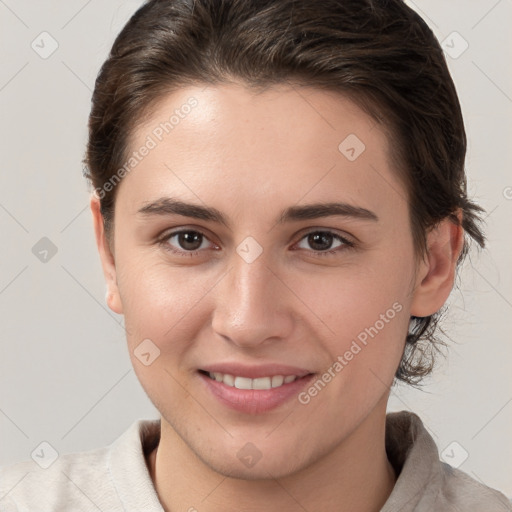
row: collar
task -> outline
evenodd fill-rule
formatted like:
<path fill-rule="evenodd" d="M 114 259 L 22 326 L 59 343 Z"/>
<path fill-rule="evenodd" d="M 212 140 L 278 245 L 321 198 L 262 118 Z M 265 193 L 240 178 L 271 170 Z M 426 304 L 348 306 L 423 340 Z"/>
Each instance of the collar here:
<path fill-rule="evenodd" d="M 443 471 L 436 444 L 417 415 L 408 411 L 387 413 L 385 439 L 387 455 L 398 476 L 394 487 L 381 512 L 409 512 L 420 506 L 426 510 L 431 510 L 443 481 Z M 143 511 L 152 512 L 164 512 L 150 476 L 145 457 L 158 443 L 160 435 L 160 419 L 148 420 L 141 419 L 134 422 L 125 433 L 112 444 L 108 458 L 108 468 L 118 496 L 127 512 Z"/>
<path fill-rule="evenodd" d="M 408 512 L 421 508 L 421 510 L 434 510 L 434 503 L 443 483 L 443 466 L 439 458 L 437 446 L 417 415 L 408 411 L 401 411 L 387 414 L 385 439 L 387 455 L 398 476 L 396 483 L 381 512 Z"/>

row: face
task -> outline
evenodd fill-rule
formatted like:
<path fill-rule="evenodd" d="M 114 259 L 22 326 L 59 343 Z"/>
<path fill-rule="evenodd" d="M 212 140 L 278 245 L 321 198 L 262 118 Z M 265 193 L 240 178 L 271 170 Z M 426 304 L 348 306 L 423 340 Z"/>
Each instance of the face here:
<path fill-rule="evenodd" d="M 114 266 L 103 265 L 110 277 L 110 308 L 125 315 L 130 356 L 141 385 L 162 415 L 162 427 L 173 431 L 211 469 L 242 478 L 285 477 L 333 452 L 369 418 L 384 417 L 389 389 L 402 354 L 409 321 L 417 302 L 416 287 L 425 274 L 416 267 L 405 189 L 389 164 L 388 140 L 377 124 L 346 98 L 312 88 L 278 85 L 258 95 L 239 84 L 185 88 L 166 97 L 131 137 L 131 151 L 138 151 L 137 161 L 118 186 L 115 210 Z M 298 376 L 293 382 L 285 382 L 280 376 Z M 218 381 L 205 374 L 215 370 Z"/>

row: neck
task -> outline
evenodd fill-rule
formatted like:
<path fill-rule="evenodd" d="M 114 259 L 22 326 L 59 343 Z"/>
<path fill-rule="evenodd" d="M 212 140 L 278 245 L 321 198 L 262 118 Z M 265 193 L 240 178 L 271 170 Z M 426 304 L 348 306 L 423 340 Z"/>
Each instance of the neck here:
<path fill-rule="evenodd" d="M 395 472 L 387 457 L 385 449 L 385 414 L 376 409 L 342 443 L 310 465 L 288 476 L 276 479 L 248 480 L 227 477 L 215 471 L 196 456 L 176 433 L 169 424 L 162 419 L 161 444 L 148 456 L 148 467 L 160 500 L 165 511 L 234 512 L 242 509 L 250 511 L 265 510 L 271 512 L 294 512 L 299 509 L 332 512 L 354 511 L 363 512 L 376 512 L 380 510 L 389 496 L 396 482 Z"/>

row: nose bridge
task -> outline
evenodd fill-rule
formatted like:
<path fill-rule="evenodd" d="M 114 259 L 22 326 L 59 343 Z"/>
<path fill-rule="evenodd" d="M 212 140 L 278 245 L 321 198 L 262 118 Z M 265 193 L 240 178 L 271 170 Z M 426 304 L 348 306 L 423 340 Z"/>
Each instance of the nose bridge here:
<path fill-rule="evenodd" d="M 280 289 L 282 285 L 274 274 L 275 270 L 270 268 L 270 263 L 263 254 L 252 260 L 246 258 L 242 255 L 234 254 L 227 274 L 218 287 L 213 322 L 213 327 L 215 331 L 239 345 L 257 345 L 269 338 L 274 338 L 284 336 L 291 325 L 290 320 L 286 318 L 285 305 L 285 299 Z"/>

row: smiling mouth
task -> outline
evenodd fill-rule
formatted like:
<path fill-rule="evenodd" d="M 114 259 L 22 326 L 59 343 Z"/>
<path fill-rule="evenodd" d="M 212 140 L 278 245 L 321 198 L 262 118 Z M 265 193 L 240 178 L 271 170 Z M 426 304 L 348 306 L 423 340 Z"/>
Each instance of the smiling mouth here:
<path fill-rule="evenodd" d="M 256 378 L 251 378 L 217 372 L 210 372 L 203 370 L 199 370 L 200 373 L 215 381 L 220 382 L 230 387 L 242 390 L 268 390 L 281 387 L 303 378 L 314 375 L 311 373 L 302 376 L 294 375 L 272 375 Z"/>

